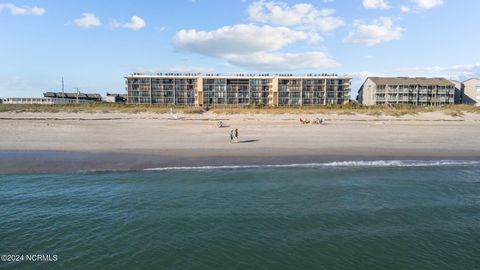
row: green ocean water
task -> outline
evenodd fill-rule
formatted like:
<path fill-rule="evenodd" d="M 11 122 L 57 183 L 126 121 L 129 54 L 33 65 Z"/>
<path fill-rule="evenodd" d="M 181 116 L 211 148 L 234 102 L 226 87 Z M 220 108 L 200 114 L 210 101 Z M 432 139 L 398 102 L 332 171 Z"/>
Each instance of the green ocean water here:
<path fill-rule="evenodd" d="M 55 262 L 0 262 L 0 269 L 480 269 L 480 165 L 476 163 L 427 163 L 421 166 L 401 163 L 392 164 L 350 164 L 322 166 L 310 166 L 190 169 L 120 172 L 91 172 L 64 174 L 42 174 L 0 175 L 0 254 L 46 254 L 59 256 Z"/>

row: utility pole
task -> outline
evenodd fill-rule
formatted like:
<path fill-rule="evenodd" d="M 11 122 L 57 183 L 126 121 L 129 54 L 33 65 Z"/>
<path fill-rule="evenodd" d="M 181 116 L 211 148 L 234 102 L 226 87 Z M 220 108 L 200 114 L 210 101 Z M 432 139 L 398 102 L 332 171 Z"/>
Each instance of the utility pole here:
<path fill-rule="evenodd" d="M 77 89 L 76 98 L 76 102 L 78 105 L 79 101 L 79 96 L 80 90 L 77 86 L 76 91 Z"/>
<path fill-rule="evenodd" d="M 64 88 L 64 79 L 62 75 L 62 95 L 63 99 L 65 95 Z"/>

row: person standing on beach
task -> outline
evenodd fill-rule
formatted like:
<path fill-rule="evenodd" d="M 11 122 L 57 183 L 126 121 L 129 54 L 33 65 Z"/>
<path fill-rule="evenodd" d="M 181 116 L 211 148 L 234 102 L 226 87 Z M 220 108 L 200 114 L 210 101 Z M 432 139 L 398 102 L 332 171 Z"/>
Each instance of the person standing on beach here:
<path fill-rule="evenodd" d="M 230 132 L 230 143 L 232 143 L 234 139 L 234 132 L 233 128 Z"/>
<path fill-rule="evenodd" d="M 239 134 L 238 131 L 238 127 L 237 129 L 236 127 L 234 136 L 235 138 L 235 142 L 238 143 L 239 142 L 238 139 Z"/>

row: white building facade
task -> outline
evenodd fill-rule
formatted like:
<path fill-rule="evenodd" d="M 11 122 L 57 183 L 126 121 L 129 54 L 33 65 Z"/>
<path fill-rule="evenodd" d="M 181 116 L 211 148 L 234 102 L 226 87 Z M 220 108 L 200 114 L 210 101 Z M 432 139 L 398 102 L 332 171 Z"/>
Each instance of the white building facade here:
<path fill-rule="evenodd" d="M 88 103 L 90 103 L 95 102 L 90 100 L 72 99 L 41 97 L 22 97 L 14 98 L 16 97 L 12 98 L 6 98 L 2 100 L 4 105 L 5 104 L 30 104 L 45 105 L 66 104 Z"/>
<path fill-rule="evenodd" d="M 462 103 L 471 105 L 480 106 L 480 79 L 476 78 L 472 78 L 462 83 Z"/>

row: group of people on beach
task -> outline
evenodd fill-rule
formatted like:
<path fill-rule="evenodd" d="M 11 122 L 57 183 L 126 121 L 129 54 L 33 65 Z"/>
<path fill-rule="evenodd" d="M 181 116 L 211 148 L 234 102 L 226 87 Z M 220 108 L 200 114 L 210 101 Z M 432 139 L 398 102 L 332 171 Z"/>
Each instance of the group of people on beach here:
<path fill-rule="evenodd" d="M 230 130 L 230 143 L 234 142 L 236 143 L 240 142 L 238 141 L 239 135 L 238 128 L 237 128 Z"/>
<path fill-rule="evenodd" d="M 229 134 L 230 138 L 230 143 L 234 143 L 233 142 L 237 143 L 239 142 L 238 137 L 239 139 L 239 133 L 238 128 L 234 128 L 236 129 L 231 129 Z M 217 123 L 217 127 L 220 128 L 226 127 L 222 121 L 218 121 Z"/>
<path fill-rule="evenodd" d="M 304 119 L 300 118 L 300 122 L 305 125 L 305 124 L 322 125 L 323 125 L 325 120 L 322 118 L 316 118 L 312 121 L 308 120 L 309 119 Z"/>

